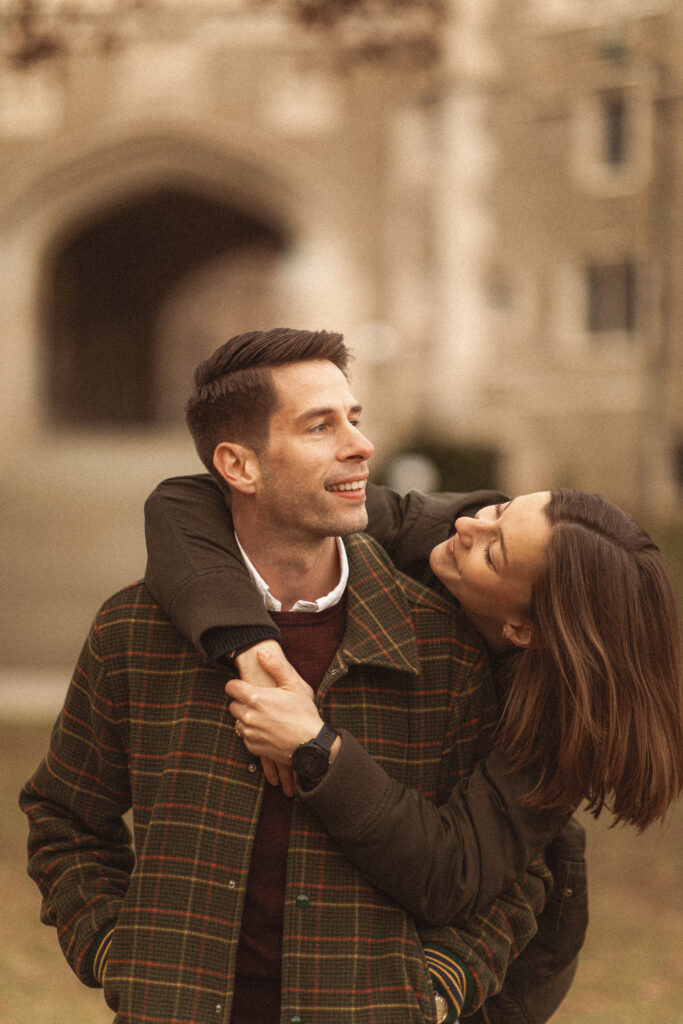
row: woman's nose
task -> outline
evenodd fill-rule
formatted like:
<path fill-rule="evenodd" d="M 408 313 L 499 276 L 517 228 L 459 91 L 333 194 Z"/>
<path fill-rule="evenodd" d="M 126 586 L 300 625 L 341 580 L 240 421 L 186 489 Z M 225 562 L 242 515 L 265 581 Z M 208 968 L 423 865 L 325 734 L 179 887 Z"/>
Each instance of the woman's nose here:
<path fill-rule="evenodd" d="M 473 529 L 476 529 L 474 518 L 466 516 L 460 516 L 455 522 L 455 528 L 462 544 L 467 548 L 471 546 L 473 538 Z"/>
<path fill-rule="evenodd" d="M 455 521 L 455 528 L 462 543 L 466 548 L 470 547 L 478 535 L 483 534 L 487 529 L 487 525 L 486 521 L 476 517 L 462 516 Z"/>

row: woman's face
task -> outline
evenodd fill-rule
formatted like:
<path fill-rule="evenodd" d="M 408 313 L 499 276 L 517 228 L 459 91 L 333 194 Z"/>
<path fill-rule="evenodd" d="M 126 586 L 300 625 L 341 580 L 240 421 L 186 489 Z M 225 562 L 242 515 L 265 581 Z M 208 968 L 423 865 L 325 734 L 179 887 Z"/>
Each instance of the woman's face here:
<path fill-rule="evenodd" d="M 500 505 L 484 507 L 473 517 L 460 517 L 455 521 L 456 534 L 432 550 L 430 562 L 433 572 L 456 598 L 467 615 L 493 646 L 500 646 L 504 626 L 510 640 L 526 647 L 530 640 L 528 613 L 534 584 L 542 566 L 551 534 L 551 527 L 546 514 L 551 492 L 544 491 L 520 496 Z"/>

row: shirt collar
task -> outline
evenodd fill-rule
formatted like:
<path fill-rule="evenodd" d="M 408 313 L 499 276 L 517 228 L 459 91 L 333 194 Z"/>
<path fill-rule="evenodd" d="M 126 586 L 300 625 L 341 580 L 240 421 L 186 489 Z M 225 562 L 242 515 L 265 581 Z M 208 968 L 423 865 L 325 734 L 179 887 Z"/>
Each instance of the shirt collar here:
<path fill-rule="evenodd" d="M 339 603 L 348 585 L 349 573 L 349 566 L 345 547 L 341 538 L 337 537 L 336 541 L 341 571 L 339 580 L 335 587 L 328 593 L 313 601 L 298 600 L 290 610 L 294 612 L 320 612 L 332 607 Z M 268 611 L 278 612 L 282 611 L 282 603 L 272 595 L 268 585 L 258 572 L 246 553 L 236 534 L 236 542 L 246 566 L 258 591 L 261 596 Z"/>

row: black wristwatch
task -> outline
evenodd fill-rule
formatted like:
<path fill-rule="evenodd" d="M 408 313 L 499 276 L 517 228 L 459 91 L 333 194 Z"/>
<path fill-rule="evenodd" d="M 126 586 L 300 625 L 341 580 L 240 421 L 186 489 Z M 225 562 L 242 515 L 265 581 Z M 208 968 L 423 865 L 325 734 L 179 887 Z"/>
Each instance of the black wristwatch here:
<path fill-rule="evenodd" d="M 339 733 L 328 725 L 324 723 L 319 733 L 311 740 L 302 744 L 295 749 L 292 755 L 292 766 L 304 788 L 312 788 L 325 774 L 329 766 L 331 748 Z"/>

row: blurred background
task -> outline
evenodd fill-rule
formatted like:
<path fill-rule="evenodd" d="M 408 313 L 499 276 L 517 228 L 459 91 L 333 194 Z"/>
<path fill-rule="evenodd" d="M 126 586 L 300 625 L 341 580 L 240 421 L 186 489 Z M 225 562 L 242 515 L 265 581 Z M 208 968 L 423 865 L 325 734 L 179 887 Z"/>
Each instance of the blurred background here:
<path fill-rule="evenodd" d="M 39 896 L 24 876 L 25 827 L 16 809 L 16 791 L 39 760 L 91 619 L 102 599 L 144 572 L 143 501 L 161 477 L 201 469 L 182 419 L 193 365 L 235 332 L 279 326 L 340 330 L 354 353 L 353 385 L 365 407 L 364 426 L 377 445 L 373 478 L 407 491 L 498 486 L 508 494 L 563 485 L 602 492 L 643 522 L 670 556 L 683 594 L 683 8 L 679 0 L 63 0 L 0 0 L 0 485 L 0 762 L 5 783 L 0 821 L 0 1022 L 7 1024 L 108 1021 L 100 995 L 81 989 L 60 958 L 54 933 L 38 924 Z M 668 829 L 637 836 L 590 824 L 593 925 L 575 987 L 555 1019 L 569 1024 L 683 1024 L 683 815 L 677 806 Z"/>

